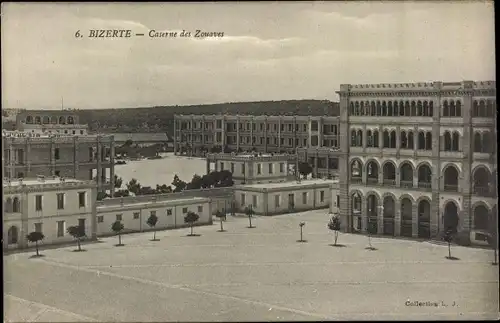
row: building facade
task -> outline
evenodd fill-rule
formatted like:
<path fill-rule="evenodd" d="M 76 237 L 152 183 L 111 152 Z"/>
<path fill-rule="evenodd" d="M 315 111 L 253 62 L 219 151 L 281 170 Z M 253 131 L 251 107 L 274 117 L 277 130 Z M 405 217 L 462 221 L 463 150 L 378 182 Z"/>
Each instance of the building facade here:
<path fill-rule="evenodd" d="M 16 131 L 2 131 L 3 160 L 3 176 L 10 179 L 34 177 L 41 175 L 48 177 L 57 176 L 82 180 L 91 180 L 95 177 L 99 191 L 108 191 L 114 195 L 114 164 L 115 148 L 113 136 L 86 135 L 86 136 L 48 134 L 38 134 Z"/>
<path fill-rule="evenodd" d="M 347 231 L 358 230 L 365 233 L 369 224 L 380 234 L 428 238 L 435 237 L 447 227 L 456 228 L 459 238 L 466 242 L 474 239 L 478 231 L 487 231 L 492 217 L 497 217 L 496 164 L 496 85 L 494 81 L 482 82 L 464 81 L 451 83 L 443 82 L 394 84 L 340 85 L 340 133 L 347 135 L 340 137 L 339 157 L 340 213 L 349 214 Z"/>
<path fill-rule="evenodd" d="M 214 164 L 215 171 L 229 170 L 232 174 L 232 178 L 235 184 L 269 183 L 278 182 L 282 182 L 295 179 L 295 173 L 296 156 L 288 154 L 280 154 L 244 153 L 234 153 L 230 154 L 224 153 L 210 153 L 206 155 L 207 168 L 205 172 L 209 173 L 212 168 L 210 164 Z"/>
<path fill-rule="evenodd" d="M 121 221 L 124 226 L 124 232 L 141 232 L 153 229 L 147 223 L 148 218 L 153 214 L 158 217 L 158 221 L 154 229 L 161 230 L 166 229 L 173 229 L 187 226 L 183 219 L 189 211 L 193 212 L 199 215 L 199 219 L 195 225 L 206 225 L 212 223 L 211 199 L 204 197 L 178 198 L 173 195 L 171 199 L 163 200 L 151 200 L 151 195 L 144 199 L 129 198 L 117 199 L 109 199 L 98 202 L 96 224 L 96 231 L 98 236 L 102 236 L 114 234 L 111 229 L 112 225 L 115 221 Z"/>
<path fill-rule="evenodd" d="M 78 115 L 68 110 L 55 111 L 45 110 L 26 110 L 17 114 L 16 119 L 16 129 L 25 132 L 51 134 L 86 135 L 88 134 L 88 125 L 80 124 Z"/>
<path fill-rule="evenodd" d="M 339 118 L 334 116 L 263 116 L 241 115 L 174 115 L 174 154 L 186 154 L 192 156 L 201 156 L 210 151 L 214 147 L 220 152 L 230 152 L 253 151 L 265 153 L 295 153 L 297 147 L 324 147 L 331 148 L 338 147 Z"/>
<path fill-rule="evenodd" d="M 36 179 L 11 180 L 7 179 L 3 181 L 3 249 L 25 248 L 29 245 L 25 236 L 34 231 L 42 232 L 45 236 L 42 244 L 50 244 L 67 242 L 73 239 L 66 231 L 69 226 L 83 226 L 88 237 L 93 239 L 97 238 L 93 229 L 96 209 L 95 204 L 97 194 L 96 183 L 92 181 L 67 180 L 54 178 L 47 178 L 40 177 Z"/>
<path fill-rule="evenodd" d="M 234 209 L 238 212 L 244 212 L 245 208 L 251 207 L 256 214 L 267 216 L 270 215 L 300 212 L 317 209 L 329 208 L 331 203 L 332 192 L 337 191 L 338 181 L 317 180 L 291 181 L 282 183 L 260 184 L 247 184 L 234 187 Z"/>

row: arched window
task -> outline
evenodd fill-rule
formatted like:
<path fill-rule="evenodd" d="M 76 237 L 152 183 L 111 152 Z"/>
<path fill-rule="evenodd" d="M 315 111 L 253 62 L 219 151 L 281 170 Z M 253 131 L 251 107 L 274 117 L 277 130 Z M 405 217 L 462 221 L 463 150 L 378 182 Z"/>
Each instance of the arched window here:
<path fill-rule="evenodd" d="M 487 115 L 486 109 L 485 102 L 484 100 L 480 100 L 479 105 L 479 117 L 486 117 Z"/>
<path fill-rule="evenodd" d="M 371 130 L 367 130 L 367 147 L 373 147 L 373 141 L 372 132 Z"/>
<path fill-rule="evenodd" d="M 390 144 L 391 148 L 396 148 L 396 133 L 393 129 L 393 131 L 391 131 L 390 136 Z"/>
<path fill-rule="evenodd" d="M 358 147 L 362 147 L 363 145 L 363 132 L 360 130 L 358 130 L 357 135 L 357 145 Z"/>
<path fill-rule="evenodd" d="M 449 112 L 448 101 L 445 100 L 443 103 L 443 112 L 442 116 L 445 117 L 449 117 L 450 113 Z"/>
<path fill-rule="evenodd" d="M 8 231 L 8 244 L 17 244 L 18 242 L 18 228 L 15 226 L 11 226 Z"/>
<path fill-rule="evenodd" d="M 415 101 L 411 101 L 411 116 L 417 116 L 416 103 Z"/>
<path fill-rule="evenodd" d="M 9 196 L 6 200 L 4 209 L 6 213 L 12 213 L 12 200 Z"/>
<path fill-rule="evenodd" d="M 408 134 L 408 149 L 414 149 L 414 133 L 411 131 L 409 131 Z"/>
<path fill-rule="evenodd" d="M 411 116 L 410 103 L 409 101 L 406 101 L 404 107 L 405 112 L 404 113 L 405 116 Z"/>
<path fill-rule="evenodd" d="M 393 116 L 393 110 L 392 101 L 388 101 L 388 106 L 387 108 L 388 116 Z M 384 102 L 385 104 L 385 101 Z"/>
<path fill-rule="evenodd" d="M 352 130 L 351 133 L 351 147 L 356 147 L 357 143 L 357 139 L 356 136 L 357 138 L 356 130 Z"/>
<path fill-rule="evenodd" d="M 398 116 L 399 114 L 398 102 L 396 101 L 394 101 L 393 104 L 393 109 L 394 113 L 393 114 L 394 116 Z"/>
<path fill-rule="evenodd" d="M 407 136 L 405 131 L 402 131 L 401 133 L 400 148 L 402 149 L 406 149 L 408 145 Z"/>
<path fill-rule="evenodd" d="M 357 101 L 354 103 L 355 107 L 355 115 L 358 116 L 360 115 L 359 102 Z"/>
<path fill-rule="evenodd" d="M 472 117 L 478 117 L 479 115 L 479 106 L 477 101 L 475 99 L 473 102 Z"/>
<path fill-rule="evenodd" d="M 364 102 L 362 101 L 359 103 L 360 107 L 360 115 L 365 115 L 364 106 Z"/>
<path fill-rule="evenodd" d="M 35 124 L 41 124 L 41 117 L 39 116 L 35 116 Z"/>
<path fill-rule="evenodd" d="M 381 116 L 382 114 L 381 108 L 381 104 L 380 101 L 378 101 L 376 102 L 377 112 L 377 116 Z"/>
<path fill-rule="evenodd" d="M 451 135 L 447 130 L 444 134 L 444 150 L 447 151 L 451 151 L 452 147 L 452 140 Z"/>
<path fill-rule="evenodd" d="M 12 211 L 13 213 L 17 213 L 20 212 L 20 202 L 18 197 L 14 197 L 12 204 Z"/>
<path fill-rule="evenodd" d="M 68 124 L 74 124 L 74 118 L 72 116 L 68 116 Z"/>
<path fill-rule="evenodd" d="M 418 100 L 420 101 L 417 101 L 417 115 L 419 116 L 423 116 L 423 112 L 422 101 Z"/>
<path fill-rule="evenodd" d="M 57 124 L 58 120 L 56 116 L 52 116 L 51 119 L 51 124 Z"/>
<path fill-rule="evenodd" d="M 404 103 L 405 102 L 401 101 L 399 103 L 399 115 L 402 116 L 406 116 L 405 114 L 405 110 Z"/>
<path fill-rule="evenodd" d="M 50 122 L 49 116 L 43 116 L 43 118 L 42 123 L 45 124 L 49 124 Z"/>
<path fill-rule="evenodd" d="M 60 116 L 59 119 L 59 124 L 66 124 L 66 121 L 64 117 L 62 116 Z"/>
<path fill-rule="evenodd" d="M 361 212 L 361 206 L 362 200 L 360 194 L 356 192 L 356 193 L 352 195 L 352 203 L 353 213 L 358 214 L 362 213 Z"/>
<path fill-rule="evenodd" d="M 33 124 L 33 117 L 29 115 L 30 116 L 27 116 L 25 121 L 27 125 L 28 124 Z"/>
<path fill-rule="evenodd" d="M 383 135 L 383 148 L 390 148 L 390 141 L 389 132 L 386 130 L 384 130 Z"/>
<path fill-rule="evenodd" d="M 482 152 L 487 153 L 493 152 L 492 151 L 492 142 L 490 134 L 491 133 L 485 132 L 482 137 Z"/>
<path fill-rule="evenodd" d="M 455 114 L 457 117 L 461 117 L 462 113 L 461 112 L 461 102 L 457 100 L 456 102 L 455 109 Z"/>
<path fill-rule="evenodd" d="M 354 160 L 351 164 L 351 177 L 361 177 L 362 175 L 361 165 L 360 164 L 358 160 Z"/>
<path fill-rule="evenodd" d="M 352 101 L 350 104 L 350 114 L 353 116 L 355 116 L 355 111 L 354 104 Z"/>
<path fill-rule="evenodd" d="M 420 131 L 418 135 L 418 149 L 420 150 L 424 150 L 425 148 L 425 137 L 424 132 Z"/>
<path fill-rule="evenodd" d="M 452 151 L 459 151 L 459 133 L 457 132 L 453 132 L 452 141 Z"/>
<path fill-rule="evenodd" d="M 451 117 L 455 117 L 456 115 L 455 104 L 454 100 L 451 100 L 449 103 L 449 116 Z"/>
<path fill-rule="evenodd" d="M 423 116 L 429 116 L 429 112 L 428 101 L 424 101 L 423 104 Z"/>
<path fill-rule="evenodd" d="M 494 101 L 492 100 L 487 100 L 486 113 L 487 117 L 494 117 L 495 113 Z"/>
<path fill-rule="evenodd" d="M 425 149 L 428 150 L 432 150 L 432 133 L 430 132 L 426 132 L 425 141 L 426 141 L 425 145 Z"/>
<path fill-rule="evenodd" d="M 379 132 L 376 130 L 374 130 L 373 135 L 373 147 L 374 147 L 378 148 L 379 146 Z"/>
<path fill-rule="evenodd" d="M 376 106 L 374 101 L 372 101 L 371 104 L 371 110 L 370 112 L 371 116 L 375 116 L 376 114 Z"/>
<path fill-rule="evenodd" d="M 429 104 L 429 116 L 432 117 L 433 117 L 433 101 L 430 101 Z"/>
<path fill-rule="evenodd" d="M 385 101 L 383 101 L 382 104 L 382 114 L 383 116 L 387 116 L 388 115 L 387 106 Z"/>
<path fill-rule="evenodd" d="M 368 101 L 365 102 L 365 108 L 364 106 L 365 111 L 365 115 L 368 116 L 370 116 L 370 102 Z"/>
<path fill-rule="evenodd" d="M 477 132 L 475 132 L 474 135 L 474 152 L 478 152 L 478 153 L 482 152 L 483 149 L 482 146 L 481 134 Z"/>

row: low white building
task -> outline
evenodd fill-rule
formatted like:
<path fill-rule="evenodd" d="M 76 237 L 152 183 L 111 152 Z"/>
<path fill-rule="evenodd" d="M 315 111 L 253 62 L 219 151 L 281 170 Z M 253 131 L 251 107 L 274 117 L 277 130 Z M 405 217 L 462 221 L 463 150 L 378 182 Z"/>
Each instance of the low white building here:
<path fill-rule="evenodd" d="M 206 158 L 207 164 L 207 175 L 211 169 L 211 163 L 215 164 L 215 170 L 218 171 L 226 170 L 232 172 L 232 178 L 235 184 L 271 183 L 283 182 L 295 179 L 294 171 L 296 164 L 296 159 L 295 155 L 285 154 L 270 154 L 234 153 L 230 154 L 226 153 L 221 153 L 217 154 L 207 154 Z"/>
<path fill-rule="evenodd" d="M 66 231 L 68 227 L 78 225 L 83 226 L 88 237 L 95 238 L 95 232 L 91 229 L 95 218 L 95 204 L 97 193 L 96 183 L 92 181 L 84 181 L 72 179 L 48 178 L 41 177 L 37 179 L 10 180 L 5 179 L 3 183 L 3 249 L 23 248 L 28 246 L 27 235 L 35 230 L 41 232 L 45 235 L 42 245 L 67 242 L 73 239 Z"/>
<path fill-rule="evenodd" d="M 269 215 L 298 212 L 316 209 L 330 208 L 332 199 L 338 195 L 338 181 L 334 180 L 304 180 L 302 181 L 289 181 L 281 183 L 270 183 L 239 185 L 234 188 L 234 206 L 237 212 L 243 212 L 246 207 L 252 207 L 255 213 L 261 215 Z"/>
<path fill-rule="evenodd" d="M 131 197 L 108 199 L 98 202 L 96 222 L 96 231 L 98 236 L 104 236 L 114 234 L 111 229 L 112 225 L 115 221 L 120 221 L 124 226 L 124 232 L 138 232 L 152 230 L 147 223 L 148 218 L 154 213 L 159 219 L 155 227 L 157 230 L 178 228 L 188 226 L 184 221 L 184 218 L 189 211 L 199 214 L 199 219 L 194 225 L 212 224 L 211 207 L 211 199 L 203 197 L 190 197 L 180 198 L 173 195 L 171 199 L 161 200 L 156 200 L 156 196 L 149 196 Z"/>

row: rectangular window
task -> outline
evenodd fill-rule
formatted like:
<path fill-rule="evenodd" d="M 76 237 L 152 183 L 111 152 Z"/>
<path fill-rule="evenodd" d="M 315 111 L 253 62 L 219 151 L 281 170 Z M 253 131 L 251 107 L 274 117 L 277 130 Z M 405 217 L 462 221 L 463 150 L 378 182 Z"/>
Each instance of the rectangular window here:
<path fill-rule="evenodd" d="M 57 193 L 57 209 L 61 210 L 64 209 L 64 193 Z"/>
<path fill-rule="evenodd" d="M 59 160 L 60 158 L 60 150 L 59 148 L 55 148 L 54 153 L 54 158 L 55 160 Z"/>
<path fill-rule="evenodd" d="M 81 228 L 85 229 L 85 223 L 86 219 L 79 219 L 78 222 L 78 226 Z"/>
<path fill-rule="evenodd" d="M 261 174 L 262 170 L 261 164 L 257 164 L 257 174 Z"/>
<path fill-rule="evenodd" d="M 43 233 L 42 232 L 42 223 L 36 223 L 34 224 L 35 228 L 35 232 Z"/>
<path fill-rule="evenodd" d="M 86 192 L 80 192 L 78 193 L 79 203 L 79 207 L 85 207 L 85 202 Z"/>
<path fill-rule="evenodd" d="M 167 209 L 167 216 L 173 215 L 172 214 L 172 209 Z"/>
<path fill-rule="evenodd" d="M 98 216 L 97 219 L 98 224 L 99 223 L 103 223 L 103 216 Z"/>
<path fill-rule="evenodd" d="M 245 174 L 245 165 L 243 162 L 241 165 L 241 171 L 244 176 Z"/>
<path fill-rule="evenodd" d="M 320 191 L 320 202 L 324 202 L 324 194 L 325 192 L 324 191 Z"/>
<path fill-rule="evenodd" d="M 202 213 L 203 211 L 203 206 L 198 206 L 198 213 Z"/>
<path fill-rule="evenodd" d="M 276 208 L 280 207 L 280 195 L 275 195 L 275 206 Z"/>
<path fill-rule="evenodd" d="M 302 195 L 302 204 L 307 204 L 307 192 L 303 192 Z"/>
<path fill-rule="evenodd" d="M 140 215 L 140 213 L 138 212 L 134 212 L 133 215 L 133 219 L 139 219 Z"/>
<path fill-rule="evenodd" d="M 186 207 L 185 206 L 182 210 L 183 214 L 186 214 L 188 212 L 188 208 Z"/>
<path fill-rule="evenodd" d="M 116 221 L 122 221 L 122 214 L 117 214 L 116 217 Z"/>
<path fill-rule="evenodd" d="M 57 221 L 57 237 L 62 237 L 64 236 L 65 228 L 65 221 Z"/>
<path fill-rule="evenodd" d="M 280 163 L 280 173 L 283 173 L 284 171 L 284 163 Z"/>
<path fill-rule="evenodd" d="M 273 164 L 271 163 L 268 164 L 269 170 L 269 174 L 272 174 L 273 172 Z"/>
<path fill-rule="evenodd" d="M 224 170 L 224 162 L 220 162 L 220 169 L 221 171 Z"/>
<path fill-rule="evenodd" d="M 36 195 L 35 198 L 35 207 L 36 211 L 41 211 L 43 207 L 42 206 L 42 195 Z"/>
<path fill-rule="evenodd" d="M 337 207 L 340 207 L 340 198 L 338 194 L 336 197 L 336 201 Z"/>
<path fill-rule="evenodd" d="M 257 195 L 253 195 L 252 198 L 252 205 L 255 209 L 257 206 Z"/>
<path fill-rule="evenodd" d="M 230 165 L 231 169 L 231 173 L 235 174 L 234 173 L 234 163 L 231 163 Z"/>
<path fill-rule="evenodd" d="M 246 203 L 245 198 L 245 194 L 241 194 L 241 205 L 244 206 L 245 206 Z"/>

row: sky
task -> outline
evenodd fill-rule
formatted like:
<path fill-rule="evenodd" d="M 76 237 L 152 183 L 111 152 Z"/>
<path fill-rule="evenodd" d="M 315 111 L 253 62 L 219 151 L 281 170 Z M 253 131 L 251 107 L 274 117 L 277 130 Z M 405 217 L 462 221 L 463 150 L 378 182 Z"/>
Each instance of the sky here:
<path fill-rule="evenodd" d="M 326 2 L 186 3 L 146 3 L 142 4 L 94 3 L 2 3 L 1 27 L 2 108 L 61 109 L 61 97 L 65 108 L 88 109 L 124 108 L 163 105 L 191 105 L 230 102 L 304 99 L 339 100 L 335 92 L 341 84 L 416 82 L 476 80 L 495 80 L 494 12 L 492 2 L 471 1 L 397 2 L 356 1 L 340 2 Z M 149 38 L 148 31 L 192 31 L 192 37 L 196 29 L 208 32 L 224 32 L 222 38 Z M 133 33 L 144 33 L 145 37 L 88 39 L 89 29 L 130 29 Z M 84 38 L 74 38 L 77 30 L 83 34 Z"/>

